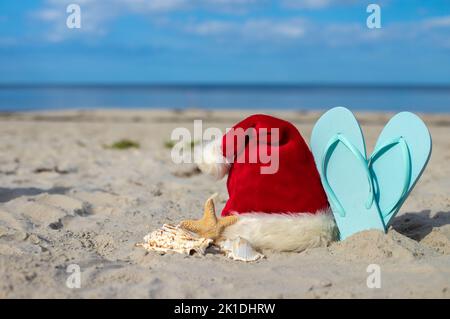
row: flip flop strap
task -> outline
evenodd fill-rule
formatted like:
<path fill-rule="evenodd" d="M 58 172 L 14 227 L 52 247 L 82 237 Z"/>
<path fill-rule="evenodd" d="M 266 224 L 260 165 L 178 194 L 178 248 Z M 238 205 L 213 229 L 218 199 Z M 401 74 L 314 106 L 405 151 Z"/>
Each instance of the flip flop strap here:
<path fill-rule="evenodd" d="M 385 212 L 382 212 L 382 216 L 385 217 L 392 213 L 398 206 L 403 200 L 406 193 L 408 192 L 411 179 L 411 162 L 409 148 L 404 138 L 400 136 L 401 137 L 395 138 L 384 145 L 372 154 L 369 160 L 369 168 L 371 168 L 373 162 L 379 154 L 385 150 L 395 146 L 396 145 L 400 145 L 404 161 L 405 172 L 405 176 L 401 195 L 397 201 L 392 205 L 390 209 Z"/>
<path fill-rule="evenodd" d="M 357 148 L 344 136 L 340 133 L 338 133 L 331 138 L 326 147 L 322 159 L 323 185 L 331 201 L 334 205 L 338 213 L 341 217 L 345 217 L 345 211 L 343 207 L 337 198 L 328 181 L 327 174 L 327 168 L 331 147 L 340 142 L 356 157 L 364 170 L 365 170 L 368 181 L 369 187 L 369 196 L 367 201 L 365 205 L 368 210 L 372 206 L 374 199 L 373 184 L 370 172 L 365 158 Z"/>

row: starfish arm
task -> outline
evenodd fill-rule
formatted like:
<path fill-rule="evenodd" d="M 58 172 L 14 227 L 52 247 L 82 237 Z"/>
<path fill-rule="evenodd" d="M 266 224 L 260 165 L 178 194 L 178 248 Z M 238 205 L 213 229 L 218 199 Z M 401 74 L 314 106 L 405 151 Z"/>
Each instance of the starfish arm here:
<path fill-rule="evenodd" d="M 200 232 L 200 231 L 202 227 L 201 223 L 198 222 L 200 221 L 190 220 L 185 220 L 180 223 L 180 227 L 186 230 L 196 233 Z"/>
<path fill-rule="evenodd" d="M 214 224 L 216 224 L 217 220 L 217 218 L 215 214 L 215 208 L 213 199 L 211 196 L 206 202 L 204 208 L 204 214 L 202 219 L 206 222 Z"/>
<path fill-rule="evenodd" d="M 218 223 L 221 228 L 224 228 L 229 226 L 237 222 L 238 221 L 238 217 L 233 215 L 231 216 L 227 216 L 220 219 L 219 219 Z"/>

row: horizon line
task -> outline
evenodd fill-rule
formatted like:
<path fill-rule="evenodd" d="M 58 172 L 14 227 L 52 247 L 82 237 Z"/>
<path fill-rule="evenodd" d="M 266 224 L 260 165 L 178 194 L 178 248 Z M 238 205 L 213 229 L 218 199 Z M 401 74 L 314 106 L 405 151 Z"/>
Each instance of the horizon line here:
<path fill-rule="evenodd" d="M 383 83 L 372 83 L 368 82 L 364 83 L 344 82 L 346 83 L 328 82 L 299 82 L 295 83 L 291 82 L 71 82 L 50 82 L 34 83 L 30 82 L 0 83 L 0 89 L 43 88 L 63 88 L 67 89 L 74 88 L 93 88 L 139 88 L 162 89 L 194 89 L 198 88 L 203 89 L 252 89 L 250 88 L 298 89 L 318 88 L 341 89 L 349 88 L 374 89 L 450 89 L 450 83 L 392 83 L 387 82 Z"/>

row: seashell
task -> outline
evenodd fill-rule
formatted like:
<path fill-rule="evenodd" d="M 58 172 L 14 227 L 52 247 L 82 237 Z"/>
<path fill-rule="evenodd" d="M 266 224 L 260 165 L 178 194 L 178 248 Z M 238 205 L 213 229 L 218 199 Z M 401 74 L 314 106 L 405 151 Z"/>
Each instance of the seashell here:
<path fill-rule="evenodd" d="M 166 252 L 176 252 L 189 255 L 195 252 L 204 256 L 206 250 L 213 242 L 213 240 L 199 237 L 174 225 L 164 224 L 161 228 L 150 233 L 144 237 L 144 243 L 139 243 L 135 246 L 139 246 L 149 251 Z"/>
<path fill-rule="evenodd" d="M 235 260 L 249 262 L 255 261 L 265 257 L 264 255 L 255 251 L 249 242 L 243 238 L 238 237 L 231 239 L 226 239 L 218 243 L 218 245 L 228 258 Z"/>

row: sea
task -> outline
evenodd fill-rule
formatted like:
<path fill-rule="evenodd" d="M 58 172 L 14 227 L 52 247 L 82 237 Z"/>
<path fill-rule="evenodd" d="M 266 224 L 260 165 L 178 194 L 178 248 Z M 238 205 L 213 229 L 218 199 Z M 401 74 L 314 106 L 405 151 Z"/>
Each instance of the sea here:
<path fill-rule="evenodd" d="M 207 109 L 252 109 L 256 110 L 273 109 L 300 110 L 323 110 L 338 106 L 344 106 L 353 110 L 382 111 L 399 111 L 406 110 L 415 112 L 450 113 L 450 86 L 422 85 L 323 85 L 243 84 L 214 85 L 210 84 L 172 84 L 168 85 L 146 84 L 90 84 L 54 85 L 34 85 L 0 84 L 0 112 L 76 109 L 95 109 L 102 108 L 145 109 L 158 108 L 179 110 L 196 108 Z"/>

